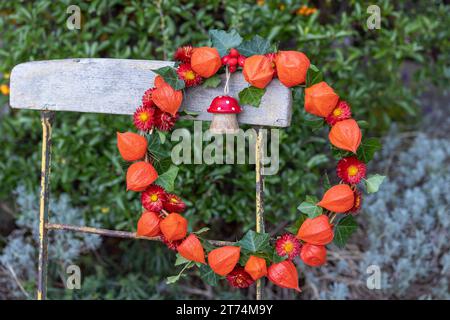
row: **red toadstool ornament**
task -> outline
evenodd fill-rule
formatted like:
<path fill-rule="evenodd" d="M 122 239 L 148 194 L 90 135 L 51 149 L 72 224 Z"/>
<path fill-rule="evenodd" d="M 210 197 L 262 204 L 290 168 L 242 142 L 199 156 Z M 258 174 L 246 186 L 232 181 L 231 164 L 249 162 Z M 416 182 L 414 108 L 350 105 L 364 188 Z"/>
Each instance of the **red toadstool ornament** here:
<path fill-rule="evenodd" d="M 241 112 L 241 108 L 238 103 L 236 99 L 232 97 L 227 95 L 222 95 L 224 96 L 219 96 L 213 99 L 210 106 L 206 112 L 213 113 L 213 119 L 210 128 L 211 132 L 215 134 L 231 134 L 235 133 L 239 130 L 239 126 L 235 115 Z"/>

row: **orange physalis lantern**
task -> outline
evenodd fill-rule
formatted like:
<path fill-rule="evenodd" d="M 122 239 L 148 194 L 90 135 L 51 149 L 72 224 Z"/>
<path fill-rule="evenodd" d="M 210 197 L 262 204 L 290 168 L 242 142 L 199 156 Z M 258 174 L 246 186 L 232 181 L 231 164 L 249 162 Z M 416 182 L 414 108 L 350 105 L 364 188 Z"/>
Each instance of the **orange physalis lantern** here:
<path fill-rule="evenodd" d="M 134 163 L 128 168 L 126 178 L 127 186 L 127 190 L 135 191 L 138 192 L 143 191 L 150 185 L 158 178 L 158 173 L 150 163 L 142 161 Z"/>
<path fill-rule="evenodd" d="M 298 273 L 296 267 L 290 260 L 286 260 L 279 263 L 272 264 L 268 269 L 268 277 L 270 281 L 279 286 L 283 288 L 293 289 L 299 292 L 301 291 L 298 284 Z"/>
<path fill-rule="evenodd" d="M 137 235 L 141 236 L 150 237 L 154 237 L 159 235 L 160 231 L 160 225 L 161 219 L 160 219 L 158 214 L 154 212 L 146 211 L 144 212 L 143 212 L 138 222 L 137 229 Z"/>
<path fill-rule="evenodd" d="M 160 226 L 161 231 L 166 239 L 170 241 L 180 240 L 186 237 L 187 232 L 187 228 L 188 222 L 184 217 L 179 214 L 175 213 L 171 213 L 161 221 Z"/>
<path fill-rule="evenodd" d="M 120 153 L 123 159 L 127 161 L 134 161 L 142 159 L 145 155 L 147 151 L 147 139 L 144 137 L 134 133 L 130 132 L 123 133 L 117 132 L 117 145 Z"/>
<path fill-rule="evenodd" d="M 250 275 L 254 281 L 255 279 L 255 281 L 264 276 L 268 273 L 267 272 L 266 260 L 260 257 L 254 256 L 252 254 L 248 260 L 245 266 L 245 271 L 250 274 Z"/>
<path fill-rule="evenodd" d="M 322 82 L 313 85 L 305 89 L 305 110 L 310 113 L 316 115 L 320 117 L 327 117 L 334 109 L 339 99 L 339 97 L 327 83 L 322 81 Z"/>
<path fill-rule="evenodd" d="M 154 103 L 158 106 L 160 110 L 169 113 L 173 116 L 175 116 L 177 112 L 181 105 L 183 96 L 181 90 L 174 90 L 168 83 L 162 83 L 152 91 L 152 99 Z"/>
<path fill-rule="evenodd" d="M 190 234 L 177 248 L 179 254 L 186 259 L 189 260 L 205 264 L 206 263 L 204 249 L 200 241 L 195 234 Z"/>
<path fill-rule="evenodd" d="M 354 193 L 348 184 L 340 184 L 332 187 L 326 191 L 321 201 L 316 204 L 324 208 L 333 212 L 342 213 L 346 212 L 352 208 L 354 204 Z"/>
<path fill-rule="evenodd" d="M 274 74 L 274 69 L 271 60 L 267 57 L 263 55 L 255 55 L 245 59 L 243 70 L 244 79 L 253 86 L 262 89 L 268 85 L 272 79 Z"/>
<path fill-rule="evenodd" d="M 154 83 L 154 87 L 158 88 L 159 87 L 165 84 L 167 84 L 163 78 L 162 76 L 158 75 L 155 78 Z"/>
<path fill-rule="evenodd" d="M 295 51 L 279 51 L 276 56 L 275 64 L 276 64 L 277 75 L 281 83 L 287 87 L 292 87 L 300 84 L 305 82 L 308 69 L 310 65 L 310 62 L 306 55 L 301 52 Z"/>
<path fill-rule="evenodd" d="M 322 265 L 326 263 L 326 254 L 327 252 L 325 246 L 306 243 L 307 244 L 304 244 L 301 250 L 300 257 L 304 263 L 310 266 L 318 266 Z"/>
<path fill-rule="evenodd" d="M 307 218 L 303 223 L 299 229 L 297 234 L 297 238 L 307 243 L 318 245 L 325 245 L 331 242 L 334 236 L 332 226 L 329 222 L 329 218 L 325 215 L 321 215 L 314 218 Z"/>
<path fill-rule="evenodd" d="M 219 53 L 216 48 L 206 47 L 200 47 L 198 48 L 194 48 L 191 58 L 191 66 L 194 71 L 199 75 L 205 78 L 208 78 L 214 75 L 219 69 L 222 65 L 221 59 Z"/>
<path fill-rule="evenodd" d="M 337 122 L 331 129 L 329 133 L 329 140 L 334 146 L 338 148 L 356 153 L 361 141 L 362 136 L 361 131 L 357 123 L 354 119 L 348 119 L 341 121 Z"/>
<path fill-rule="evenodd" d="M 209 265 L 214 272 L 219 275 L 224 276 L 231 272 L 234 268 L 238 262 L 240 257 L 240 247 L 232 246 L 223 246 L 225 247 L 218 248 L 211 251 L 208 255 L 208 261 Z"/>

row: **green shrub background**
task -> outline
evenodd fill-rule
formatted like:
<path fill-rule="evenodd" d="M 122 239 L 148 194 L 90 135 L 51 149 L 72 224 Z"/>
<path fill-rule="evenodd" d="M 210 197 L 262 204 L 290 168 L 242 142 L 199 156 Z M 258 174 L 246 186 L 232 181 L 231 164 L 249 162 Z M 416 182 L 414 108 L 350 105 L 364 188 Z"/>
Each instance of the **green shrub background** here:
<path fill-rule="evenodd" d="M 444 89 L 449 83 L 449 41 L 450 37 L 449 6 L 437 1 L 402 1 L 395 4 L 391 1 L 376 1 L 381 9 L 382 22 L 380 30 L 368 30 L 366 26 L 368 2 L 364 1 L 236 1 L 117 1 L 113 0 L 71 1 L 4 1 L 0 3 L 0 73 L 9 73 L 16 64 L 33 60 L 99 57 L 134 59 L 170 59 L 175 49 L 182 44 L 206 45 L 208 29 L 236 29 L 243 35 L 259 34 L 270 39 L 281 48 L 302 50 L 323 71 L 327 80 L 343 99 L 350 101 L 355 118 L 367 120 L 368 124 L 364 134 L 368 136 L 382 136 L 394 121 L 407 128 L 414 127 L 420 118 L 417 99 L 430 84 Z M 51 187 L 52 195 L 69 194 L 74 206 L 86 208 L 86 217 L 98 221 L 102 227 L 133 231 L 141 210 L 138 195 L 125 192 L 124 177 L 125 164 L 120 160 L 115 144 L 115 132 L 133 129 L 130 117 L 71 113 L 58 113 L 55 120 Z M 85 274 L 82 291 L 63 291 L 57 278 L 51 281 L 50 298 L 200 298 L 205 297 L 185 288 L 197 287 L 207 290 L 195 274 L 174 286 L 164 285 L 164 277 L 177 273 L 172 263 L 175 257 L 159 244 L 106 239 L 97 254 L 79 257 Z M 237 239 L 247 230 L 254 227 L 254 167 L 249 165 L 182 165 L 175 189 L 188 203 L 187 216 L 194 226 L 212 225 L 208 237 L 229 240 Z M 314 131 L 305 123 L 301 105 L 296 100 L 291 128 L 281 131 L 280 174 L 266 178 L 266 197 L 265 208 L 269 231 L 283 229 L 283 222 L 295 219 L 298 203 L 308 194 L 321 194 L 325 171 L 329 173 L 331 181 L 337 181 L 332 169 L 335 164 L 327 143 L 325 130 Z M 0 202 L 13 209 L 12 192 L 19 184 L 26 185 L 28 192 L 34 192 L 39 184 L 41 126 L 38 112 L 13 110 L 8 107 L 8 96 L 0 96 Z M 72 4 L 80 5 L 82 15 L 82 29 L 71 31 L 66 27 L 67 7 Z M 242 297 L 252 292 L 229 290 L 226 284 L 213 290 L 215 298 Z M 311 16 L 297 15 L 295 10 L 306 4 L 319 10 Z M 180 121 L 177 126 L 192 129 L 192 122 Z"/>

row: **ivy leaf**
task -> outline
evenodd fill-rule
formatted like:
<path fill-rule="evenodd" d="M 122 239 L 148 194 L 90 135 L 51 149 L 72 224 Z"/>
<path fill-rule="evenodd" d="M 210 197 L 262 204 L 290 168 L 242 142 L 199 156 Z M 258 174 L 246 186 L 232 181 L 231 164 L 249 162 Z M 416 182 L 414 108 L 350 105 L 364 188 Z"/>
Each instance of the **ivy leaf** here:
<path fill-rule="evenodd" d="M 204 80 L 202 86 L 205 88 L 217 88 L 220 84 L 222 80 L 217 74 L 213 76 Z"/>
<path fill-rule="evenodd" d="M 176 256 L 175 266 L 177 266 L 185 264 L 190 262 L 190 260 L 188 260 L 180 255 L 178 252 Z"/>
<path fill-rule="evenodd" d="M 209 285 L 214 286 L 216 286 L 218 283 L 219 276 L 207 265 L 203 265 L 199 268 L 200 270 L 200 276 L 203 281 Z"/>
<path fill-rule="evenodd" d="M 315 65 L 311 64 L 307 72 L 306 79 L 306 87 L 309 87 L 322 81 L 323 81 L 323 74 Z"/>
<path fill-rule="evenodd" d="M 181 275 L 182 274 L 177 274 L 179 275 L 171 276 L 167 277 L 166 284 L 171 284 L 175 283 L 180 279 Z"/>
<path fill-rule="evenodd" d="M 282 256 L 278 255 L 278 254 L 274 248 L 273 253 L 271 259 L 272 262 L 274 263 L 278 263 L 283 261 L 287 259 L 287 254 L 286 256 Z"/>
<path fill-rule="evenodd" d="M 162 187 L 168 192 L 172 192 L 174 189 L 174 183 L 178 173 L 179 169 L 176 165 L 171 165 L 169 169 L 158 177 L 154 184 L 156 184 Z"/>
<path fill-rule="evenodd" d="M 168 277 L 166 281 L 166 284 L 172 284 L 176 282 L 183 276 L 184 276 L 184 271 L 195 266 L 195 262 L 189 261 L 182 269 L 179 273 L 178 275 Z"/>
<path fill-rule="evenodd" d="M 230 48 L 236 48 L 242 43 L 242 38 L 237 31 L 233 29 L 228 32 L 221 30 L 214 29 L 209 31 L 209 34 L 212 45 L 214 47 L 217 49 L 221 57 L 225 56 Z"/>
<path fill-rule="evenodd" d="M 304 214 L 300 214 L 300 216 L 294 223 L 294 224 L 284 229 L 287 231 L 295 235 L 296 234 L 303 223 L 308 217 L 308 216 Z"/>
<path fill-rule="evenodd" d="M 369 176 L 365 181 L 366 189 L 366 191 L 369 193 L 374 193 L 378 192 L 380 186 L 383 182 L 386 177 L 378 174 L 377 174 Z"/>
<path fill-rule="evenodd" d="M 153 70 L 151 70 L 161 76 L 164 80 L 167 83 L 175 90 L 181 90 L 185 88 L 185 82 L 181 79 L 179 77 L 176 71 L 173 67 L 168 66 L 157 69 Z"/>
<path fill-rule="evenodd" d="M 299 205 L 297 209 L 301 212 L 307 214 L 309 218 L 313 218 L 318 216 L 321 214 L 322 214 L 323 209 L 319 206 L 318 207 L 315 203 L 311 202 L 304 201 Z"/>
<path fill-rule="evenodd" d="M 370 138 L 361 142 L 361 144 L 358 149 L 357 152 L 357 158 L 362 161 L 366 163 L 372 160 L 375 153 L 377 151 L 381 149 L 381 145 L 380 141 L 376 138 Z"/>
<path fill-rule="evenodd" d="M 352 215 L 347 215 L 338 222 L 335 228 L 335 231 L 334 242 L 338 247 L 343 248 L 350 237 L 355 231 L 357 227 L 357 225 L 355 220 Z"/>
<path fill-rule="evenodd" d="M 258 233 L 250 229 L 238 243 L 241 247 L 242 248 L 251 252 L 255 252 L 263 250 L 269 246 L 269 242 L 270 236 L 268 233 Z"/>
<path fill-rule="evenodd" d="M 269 52 L 270 48 L 270 42 L 267 40 L 258 35 L 256 35 L 250 40 L 244 41 L 236 48 L 239 52 L 241 54 L 247 57 L 254 55 L 263 55 Z"/>
<path fill-rule="evenodd" d="M 255 107 L 259 107 L 262 98 L 266 91 L 266 89 L 262 89 L 251 86 L 246 88 L 239 92 L 239 101 L 241 105 L 250 105 Z"/>

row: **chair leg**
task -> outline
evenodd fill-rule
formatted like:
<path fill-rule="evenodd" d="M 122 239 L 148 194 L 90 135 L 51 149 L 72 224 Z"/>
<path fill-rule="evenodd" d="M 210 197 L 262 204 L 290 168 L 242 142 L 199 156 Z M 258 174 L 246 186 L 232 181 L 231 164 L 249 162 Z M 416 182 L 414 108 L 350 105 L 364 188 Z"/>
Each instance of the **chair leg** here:
<path fill-rule="evenodd" d="M 38 272 L 37 300 L 46 300 L 47 282 L 48 243 L 47 225 L 48 221 L 49 199 L 49 190 L 51 159 L 51 143 L 52 125 L 54 116 L 54 112 L 45 111 L 41 113 L 41 120 L 43 132 L 42 147 L 41 172 L 40 208 L 39 211 L 39 241 Z"/>
<path fill-rule="evenodd" d="M 257 136 L 255 150 L 255 160 L 256 182 L 256 232 L 261 233 L 265 233 L 264 216 L 264 180 L 262 163 L 263 149 L 263 134 L 260 126 L 257 129 Z M 256 300 L 263 300 L 263 286 L 262 279 L 258 279 L 256 283 Z"/>

